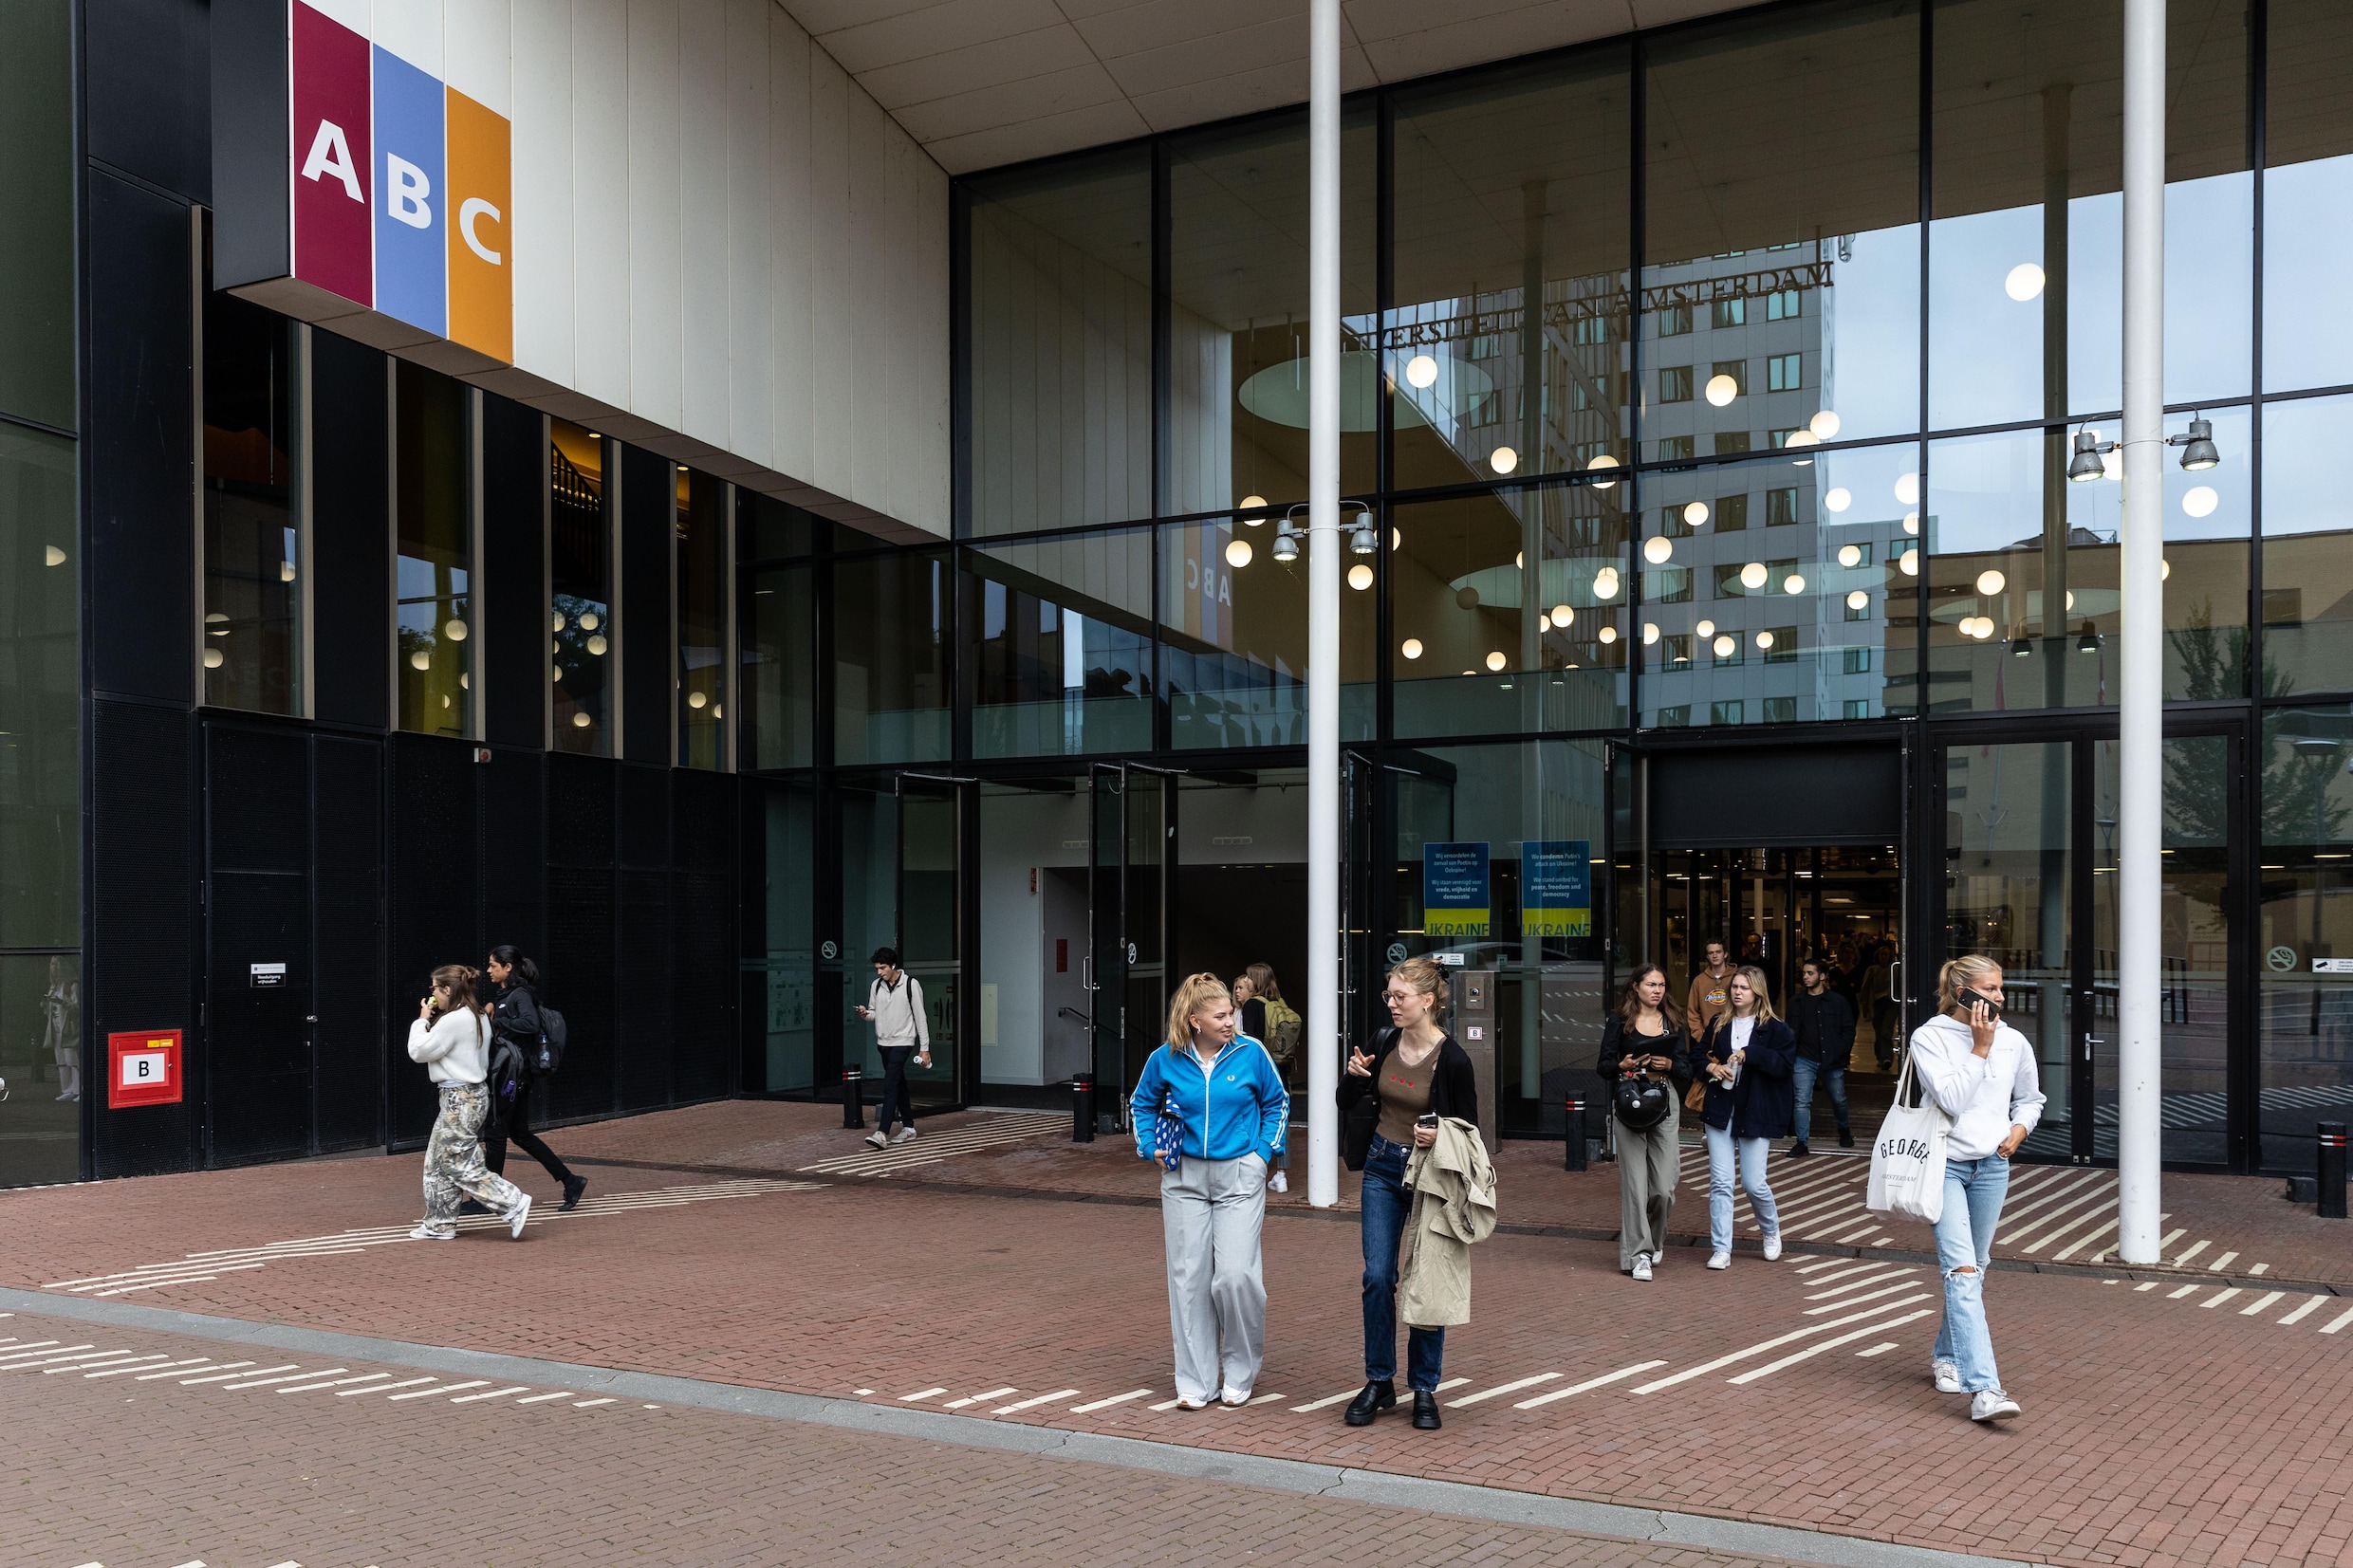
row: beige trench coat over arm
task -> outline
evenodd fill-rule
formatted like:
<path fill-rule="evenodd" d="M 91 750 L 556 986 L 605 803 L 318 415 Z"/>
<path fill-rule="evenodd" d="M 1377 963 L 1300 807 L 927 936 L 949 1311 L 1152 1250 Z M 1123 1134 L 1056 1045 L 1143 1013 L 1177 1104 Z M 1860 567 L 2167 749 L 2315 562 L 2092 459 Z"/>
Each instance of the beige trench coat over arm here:
<path fill-rule="evenodd" d="M 1469 1321 L 1471 1287 L 1469 1247 L 1491 1234 L 1497 1220 L 1494 1170 L 1475 1125 L 1455 1116 L 1440 1120 L 1436 1143 L 1410 1157 L 1404 1178 L 1415 1198 L 1401 1245 L 1397 1298 L 1399 1316 L 1410 1327 L 1442 1327 Z"/>

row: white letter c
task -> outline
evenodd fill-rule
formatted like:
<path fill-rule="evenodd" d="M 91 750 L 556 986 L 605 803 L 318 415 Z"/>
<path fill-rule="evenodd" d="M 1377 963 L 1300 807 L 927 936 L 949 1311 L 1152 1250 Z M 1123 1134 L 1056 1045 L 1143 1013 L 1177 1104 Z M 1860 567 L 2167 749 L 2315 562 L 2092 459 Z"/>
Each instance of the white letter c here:
<path fill-rule="evenodd" d="M 477 220 L 486 216 L 494 224 L 504 221 L 499 210 L 486 200 L 477 197 L 468 199 L 461 205 L 458 225 L 464 243 L 482 260 L 492 266 L 502 265 L 502 253 L 488 249 L 475 233 L 474 226 Z"/>

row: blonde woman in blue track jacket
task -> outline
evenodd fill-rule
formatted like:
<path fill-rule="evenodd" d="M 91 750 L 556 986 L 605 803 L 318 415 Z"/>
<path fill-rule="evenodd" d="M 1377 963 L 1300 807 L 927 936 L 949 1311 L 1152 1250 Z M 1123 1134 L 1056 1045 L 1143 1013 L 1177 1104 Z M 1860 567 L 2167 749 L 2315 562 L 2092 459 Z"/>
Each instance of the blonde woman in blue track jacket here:
<path fill-rule="evenodd" d="M 1165 1044 L 1150 1056 L 1129 1102 L 1140 1157 L 1160 1162 L 1164 1236 L 1178 1406 L 1200 1410 L 1217 1398 L 1230 1407 L 1248 1404 L 1263 1359 L 1266 1297 L 1259 1251 L 1269 1172 L 1285 1146 L 1288 1098 L 1276 1062 L 1259 1041 L 1238 1033 L 1232 995 L 1217 975 L 1201 973 L 1187 977 L 1172 998 Z"/>

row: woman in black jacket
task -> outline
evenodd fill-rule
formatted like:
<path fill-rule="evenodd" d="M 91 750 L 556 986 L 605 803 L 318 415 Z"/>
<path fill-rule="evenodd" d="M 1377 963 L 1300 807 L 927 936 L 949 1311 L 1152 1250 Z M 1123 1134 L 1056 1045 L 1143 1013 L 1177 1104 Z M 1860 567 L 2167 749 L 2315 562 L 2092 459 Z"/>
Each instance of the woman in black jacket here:
<path fill-rule="evenodd" d="M 1426 1147 L 1436 1141 L 1436 1129 L 1416 1124 L 1426 1114 L 1477 1123 L 1477 1092 L 1472 1061 L 1436 1019 L 1448 992 L 1443 969 L 1431 959 L 1415 957 L 1391 969 L 1384 997 L 1393 1024 L 1377 1035 L 1369 1051 L 1352 1049 L 1336 1095 L 1343 1119 L 1343 1153 L 1349 1169 L 1362 1171 L 1360 1214 L 1363 1261 L 1362 1298 L 1367 1384 L 1343 1414 L 1347 1426 L 1363 1426 L 1396 1402 L 1396 1294 L 1401 1241 L 1414 1198 L 1403 1178 L 1411 1146 Z M 1442 1374 L 1444 1328 L 1411 1327 L 1408 1339 L 1408 1374 L 1417 1430 L 1436 1430 L 1441 1425 L 1435 1395 Z"/>
<path fill-rule="evenodd" d="M 1710 1167 L 1710 1212 L 1712 1253 L 1707 1267 L 1729 1268 L 1732 1250 L 1734 1166 L 1764 1234 L 1764 1257 L 1769 1262 L 1781 1257 L 1780 1219 L 1765 1173 L 1770 1138 L 1788 1136 L 1794 1115 L 1792 1074 L 1796 1044 L 1793 1031 L 1773 1013 L 1763 969 L 1744 965 L 1729 980 L 1730 1009 L 1714 1019 L 1693 1055 L 1707 1083 L 1702 1112 Z"/>
<path fill-rule="evenodd" d="M 539 977 L 535 964 L 511 944 L 492 948 L 488 959 L 491 1027 L 496 1037 L 518 1046 L 527 1063 L 536 1061 L 541 1025 L 534 990 Z M 528 1082 L 507 1116 L 504 1134 L 485 1139 L 485 1161 L 491 1172 L 502 1174 L 509 1138 L 533 1156 L 562 1186 L 562 1211 L 574 1209 L 588 1183 L 573 1172 L 528 1126 L 531 1086 Z"/>
<path fill-rule="evenodd" d="M 1648 1282 L 1661 1256 L 1679 1171 L 1679 1101 L 1691 1076 L 1688 1042 L 1680 1010 L 1670 998 L 1667 977 L 1659 967 L 1645 965 L 1630 979 L 1618 1008 L 1606 1020 L 1596 1071 L 1609 1088 L 1612 1109 L 1620 1080 L 1640 1076 L 1666 1081 L 1666 1115 L 1649 1128 L 1636 1128 L 1620 1120 L 1618 1167 L 1621 1191 L 1621 1267 L 1638 1281 Z"/>

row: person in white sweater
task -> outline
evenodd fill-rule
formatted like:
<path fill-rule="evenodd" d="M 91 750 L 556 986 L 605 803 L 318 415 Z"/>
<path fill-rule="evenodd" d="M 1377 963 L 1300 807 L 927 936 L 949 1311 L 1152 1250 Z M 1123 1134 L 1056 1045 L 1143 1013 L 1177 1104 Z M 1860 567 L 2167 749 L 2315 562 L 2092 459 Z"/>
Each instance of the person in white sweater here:
<path fill-rule="evenodd" d="M 1945 1285 L 1943 1321 L 1932 1354 L 1932 1380 L 1940 1393 L 1971 1394 L 1973 1420 L 1990 1422 L 2016 1416 L 2021 1408 L 2001 1387 L 1984 1308 L 1982 1286 L 2010 1177 L 2010 1158 L 2037 1124 L 2044 1102 L 2032 1045 L 2021 1032 L 1999 1020 L 2004 1004 L 2003 971 L 1992 959 L 1973 954 L 1946 962 L 1938 977 L 1941 1011 L 1916 1030 L 1910 1042 L 1914 1076 L 1927 1098 L 1953 1119 L 1948 1134 L 1943 1205 L 1934 1232 Z"/>
<path fill-rule="evenodd" d="M 531 1200 L 519 1188 L 487 1170 L 480 1136 L 489 1108 L 488 1060 L 491 1028 L 473 991 L 478 970 L 454 964 L 433 971 L 431 995 L 422 1000 L 407 1043 L 411 1060 L 425 1064 L 439 1093 L 439 1112 L 428 1141 L 422 1171 L 426 1216 L 410 1236 L 421 1240 L 454 1240 L 457 1208 L 461 1198 L 471 1197 L 505 1218 L 513 1239 L 521 1239 Z"/>

